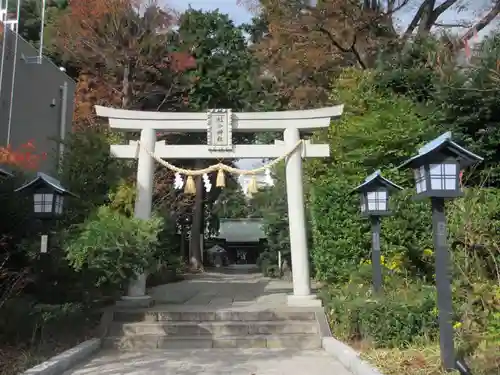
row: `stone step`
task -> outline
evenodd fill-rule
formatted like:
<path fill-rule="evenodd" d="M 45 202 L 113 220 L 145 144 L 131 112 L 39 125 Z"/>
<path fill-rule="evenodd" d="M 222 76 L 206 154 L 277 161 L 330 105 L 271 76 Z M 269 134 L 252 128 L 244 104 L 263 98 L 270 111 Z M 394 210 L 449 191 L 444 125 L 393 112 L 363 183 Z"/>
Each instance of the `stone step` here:
<path fill-rule="evenodd" d="M 117 337 L 107 337 L 103 339 L 103 347 L 106 349 L 114 349 L 126 351 L 131 350 L 177 349 L 198 349 L 221 348 L 262 348 L 279 349 L 283 348 L 304 349 L 318 349 L 322 347 L 320 335 L 302 334 L 292 334 L 294 335 L 273 336 L 257 335 L 251 336 L 233 337 L 229 336 L 223 337 L 182 337 L 178 336 L 174 337 L 155 335 L 140 335 Z"/>
<path fill-rule="evenodd" d="M 166 322 L 112 323 L 109 330 L 109 336 L 151 335 L 170 336 L 181 336 L 185 337 L 196 336 L 235 336 L 258 335 L 318 334 L 318 326 L 316 321 L 264 321 L 246 322 L 224 321 L 191 322 L 179 321 L 164 321 Z"/>
<path fill-rule="evenodd" d="M 315 320 L 315 313 L 311 311 L 283 311 L 275 310 L 253 311 L 209 311 L 205 312 L 195 311 L 175 311 L 147 310 L 131 311 L 123 310 L 114 312 L 113 320 L 116 322 L 134 322 L 177 321 L 199 322 L 212 321 L 288 321 L 292 320 L 297 321 L 311 321 Z"/>

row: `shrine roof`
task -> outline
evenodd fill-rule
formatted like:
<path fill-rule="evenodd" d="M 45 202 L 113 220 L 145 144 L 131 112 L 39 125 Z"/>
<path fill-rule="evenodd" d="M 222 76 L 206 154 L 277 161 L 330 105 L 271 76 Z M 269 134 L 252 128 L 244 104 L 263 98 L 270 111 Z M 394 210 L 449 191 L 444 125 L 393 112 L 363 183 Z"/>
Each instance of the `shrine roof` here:
<path fill-rule="evenodd" d="M 219 233 L 216 237 L 221 239 L 225 239 L 228 242 L 259 242 L 260 239 L 266 238 L 263 228 L 263 219 L 221 219 Z"/>

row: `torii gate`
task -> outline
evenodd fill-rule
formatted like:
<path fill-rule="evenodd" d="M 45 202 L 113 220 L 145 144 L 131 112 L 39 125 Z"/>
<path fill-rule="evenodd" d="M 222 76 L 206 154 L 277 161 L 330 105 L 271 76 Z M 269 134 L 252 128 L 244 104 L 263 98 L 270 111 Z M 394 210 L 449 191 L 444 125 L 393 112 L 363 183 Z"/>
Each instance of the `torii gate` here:
<path fill-rule="evenodd" d="M 124 131 L 140 131 L 140 149 L 134 140 L 127 145 L 111 145 L 111 154 L 117 158 L 138 159 L 137 180 L 137 195 L 135 205 L 135 217 L 142 219 L 150 219 L 152 210 L 152 202 L 154 162 L 151 153 L 163 159 L 170 159 L 275 158 L 284 155 L 297 145 L 301 138 L 300 131 L 311 131 L 329 126 L 331 119 L 337 119 L 342 115 L 343 105 L 307 110 L 268 112 L 233 112 L 229 109 L 213 109 L 206 112 L 153 112 L 116 109 L 99 106 L 95 106 L 97 115 L 108 118 L 110 127 Z M 288 296 L 287 301 L 289 306 L 320 306 L 321 302 L 311 292 L 309 258 L 307 245 L 302 173 L 302 157 L 329 157 L 329 148 L 328 144 L 312 144 L 306 141 L 301 147 L 286 158 L 286 180 L 291 256 L 293 275 L 293 295 Z M 232 132 L 263 132 L 266 131 L 282 131 L 285 139 L 269 145 L 232 145 Z M 156 142 L 156 134 L 158 130 L 165 132 L 207 132 L 207 145 L 167 145 L 164 141 Z M 127 296 L 123 297 L 124 302 L 134 305 L 147 305 L 152 297 L 146 296 L 146 275 L 141 275 L 130 283 Z"/>

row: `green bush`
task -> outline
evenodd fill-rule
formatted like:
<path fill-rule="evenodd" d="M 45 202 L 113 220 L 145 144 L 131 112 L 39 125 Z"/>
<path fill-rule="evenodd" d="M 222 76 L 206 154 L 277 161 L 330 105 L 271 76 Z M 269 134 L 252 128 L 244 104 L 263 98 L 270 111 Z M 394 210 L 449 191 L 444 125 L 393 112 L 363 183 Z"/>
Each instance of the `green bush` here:
<path fill-rule="evenodd" d="M 376 347 L 405 347 L 410 344 L 435 338 L 438 330 L 437 321 L 434 288 L 420 285 L 405 289 L 401 287 L 381 296 L 372 295 L 369 284 L 356 284 L 352 283 L 347 286 L 328 290 L 325 303 L 334 335 L 346 341 L 368 341 Z"/>
<path fill-rule="evenodd" d="M 121 181 L 119 176 L 131 174 L 131 162 L 115 158 L 109 153 L 110 144 L 120 143 L 122 140 L 120 135 L 111 131 L 105 127 L 91 127 L 74 131 L 65 141 L 65 150 L 60 177 L 62 184 L 80 198 L 70 199 L 65 200 L 64 217 L 59 221 L 62 228 L 81 223 L 101 205 L 107 204 L 110 191 L 116 190 L 118 185 Z"/>
<path fill-rule="evenodd" d="M 12 343 L 20 342 L 27 344 L 39 344 L 52 339 L 60 333 L 62 325 L 74 333 L 80 333 L 84 330 L 96 326 L 101 315 L 99 311 L 90 309 L 78 303 L 48 304 L 42 304 L 30 297 L 25 296 L 12 298 L 5 303 L 0 310 L 0 339 L 4 342 Z"/>
<path fill-rule="evenodd" d="M 408 174 L 392 170 L 404 160 L 414 154 L 419 145 L 435 136 L 439 132 L 431 123 L 432 117 L 425 110 L 408 99 L 391 94 L 380 92 L 375 89 L 372 73 L 346 70 L 337 82 L 332 93 L 332 99 L 345 105 L 344 113 L 341 119 L 332 123 L 328 130 L 315 134 L 315 141 L 319 143 L 329 143 L 331 152 L 331 159 L 313 160 L 306 163 L 306 174 L 309 179 L 313 234 L 312 257 L 315 269 L 315 276 L 319 279 L 336 283 L 346 281 L 362 259 L 369 258 L 370 247 L 369 222 L 361 218 L 359 212 L 359 198 L 348 193 L 366 177 L 376 169 L 383 168 L 384 175 L 399 184 L 406 186 L 413 186 Z M 400 204 L 409 208 L 404 211 L 412 219 L 405 222 L 407 218 L 400 216 L 391 224 L 384 221 L 382 234 L 392 241 L 384 251 L 397 252 L 406 251 L 406 246 L 420 250 L 420 238 L 408 238 L 414 236 L 421 236 L 420 232 L 406 231 L 414 225 L 418 228 L 426 227 L 428 221 L 420 221 L 420 212 L 413 212 L 415 205 L 405 198 Z M 390 232 L 385 227 L 389 224 L 398 230 Z"/>
<path fill-rule="evenodd" d="M 144 220 L 126 217 L 107 206 L 101 206 L 98 211 L 68 235 L 65 244 L 65 248 L 69 262 L 76 271 L 87 269 L 98 273 L 98 277 L 95 284 L 99 285 L 112 283 L 117 285 L 146 270 L 153 264 L 157 248 L 159 234 L 163 228 L 163 220 L 156 216 L 149 220 Z"/>
<path fill-rule="evenodd" d="M 271 251 L 263 251 L 259 256 L 256 263 L 263 275 L 267 277 L 281 277 L 278 264 L 278 257 L 276 253 Z"/>

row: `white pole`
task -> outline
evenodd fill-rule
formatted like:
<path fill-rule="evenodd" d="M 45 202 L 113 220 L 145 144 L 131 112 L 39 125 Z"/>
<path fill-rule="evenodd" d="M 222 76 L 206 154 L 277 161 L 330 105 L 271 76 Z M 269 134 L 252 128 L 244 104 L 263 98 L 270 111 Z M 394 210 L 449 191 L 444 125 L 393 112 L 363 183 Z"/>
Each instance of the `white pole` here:
<path fill-rule="evenodd" d="M 14 48 L 13 61 L 11 90 L 10 99 L 9 113 L 7 135 L 7 145 L 10 145 L 11 132 L 13 105 L 15 85 L 15 81 L 17 62 L 18 58 L 17 56 L 18 44 L 19 36 L 18 38 L 20 12 L 21 0 L 17 0 L 16 19 L 15 28 L 17 29 L 11 34 L 15 37 Z"/>
<path fill-rule="evenodd" d="M 41 19 L 40 41 L 39 48 L 39 53 L 38 64 L 42 64 L 43 53 L 44 37 L 44 31 L 46 4 L 46 0 L 42 0 Z"/>
<path fill-rule="evenodd" d="M 59 161 L 58 159 L 59 170 L 62 170 L 62 163 L 64 155 L 64 141 L 65 143 L 67 128 L 66 130 L 67 116 L 68 92 L 68 83 L 65 81 L 61 88 L 61 99 L 60 104 L 61 102 L 60 117 L 61 117 L 60 122 L 60 131 L 59 154 Z"/>
<path fill-rule="evenodd" d="M 0 64 L 0 99 L 1 97 L 3 79 L 3 75 L 5 56 L 6 45 L 7 27 L 7 10 L 8 8 L 9 0 L 5 0 L 5 8 L 3 8 L 3 0 L 0 0 L 0 20 L 3 24 L 2 50 L 2 52 Z"/>
<path fill-rule="evenodd" d="M 304 202 L 304 197 L 302 175 L 302 158 L 300 150 L 295 150 L 286 160 L 286 183 L 288 210 L 289 230 L 293 284 L 293 295 L 288 296 L 288 304 L 298 306 L 321 306 L 320 300 L 316 300 L 316 296 L 311 295 L 309 261 L 306 232 L 306 224 Z M 284 143 L 290 148 L 297 144 L 300 139 L 300 134 L 298 129 L 289 128 L 284 131 Z"/>
<path fill-rule="evenodd" d="M 137 172 L 137 194 L 135 204 L 134 216 L 140 219 L 147 220 L 151 218 L 152 206 L 153 182 L 154 164 L 154 160 L 147 152 L 153 153 L 156 141 L 156 133 L 155 129 L 149 128 L 141 130 Z M 127 296 L 122 297 L 124 304 L 134 306 L 150 305 L 151 297 L 146 294 L 146 273 L 142 273 L 129 282 Z"/>

